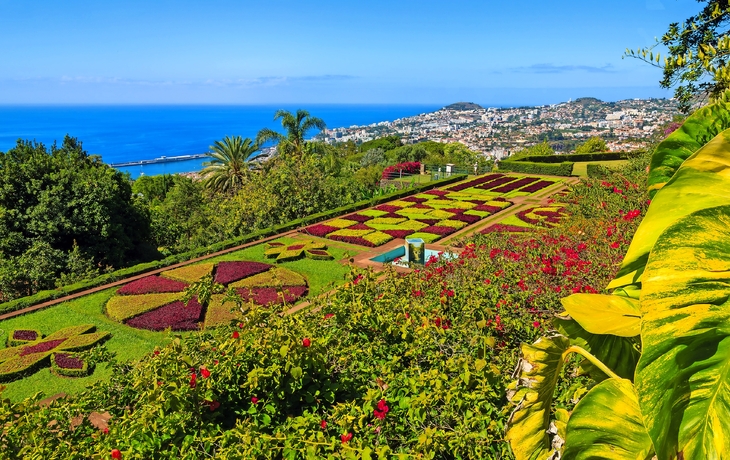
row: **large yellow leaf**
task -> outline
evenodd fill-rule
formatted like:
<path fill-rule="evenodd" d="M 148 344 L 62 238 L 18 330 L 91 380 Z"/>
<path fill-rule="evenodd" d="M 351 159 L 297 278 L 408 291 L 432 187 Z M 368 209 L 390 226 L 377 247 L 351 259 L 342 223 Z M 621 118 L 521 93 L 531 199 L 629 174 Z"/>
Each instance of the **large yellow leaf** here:
<path fill-rule="evenodd" d="M 609 284 L 608 289 L 620 288 L 641 282 L 642 275 L 650 253 L 661 233 L 676 221 L 696 211 L 722 205 L 730 204 L 730 138 L 730 130 L 725 130 L 713 139 L 684 162 L 672 178 L 655 196 L 633 239 L 616 278 Z M 686 235 L 691 238 L 695 236 Z"/>
<path fill-rule="evenodd" d="M 649 259 L 643 278 L 643 288 L 641 300 L 643 352 L 636 371 L 636 386 L 645 423 L 660 459 L 675 459 L 682 455 L 684 459 L 714 459 L 727 458 L 730 446 L 730 206 L 720 206 L 695 212 L 669 226 L 658 239 Z"/>
<path fill-rule="evenodd" d="M 576 406 L 568 422 L 563 460 L 590 460 L 595 459 L 618 460 L 647 460 L 653 457 L 653 446 L 645 427 L 634 387 L 629 380 L 612 378 L 602 382 L 588 392 Z"/>
<path fill-rule="evenodd" d="M 563 306 L 573 319 L 579 323 L 585 330 L 593 334 L 606 334 L 624 337 L 634 337 L 640 334 L 641 313 L 638 300 L 616 295 L 588 294 L 581 293 L 572 295 L 560 300 Z"/>

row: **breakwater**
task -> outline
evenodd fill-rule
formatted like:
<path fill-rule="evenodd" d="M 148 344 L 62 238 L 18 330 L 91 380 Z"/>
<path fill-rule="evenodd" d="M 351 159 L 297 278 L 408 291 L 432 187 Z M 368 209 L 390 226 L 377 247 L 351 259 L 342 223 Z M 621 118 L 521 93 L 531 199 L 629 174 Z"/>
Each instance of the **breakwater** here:
<path fill-rule="evenodd" d="M 155 164 L 171 162 L 182 161 L 186 161 L 204 158 L 208 155 L 205 154 L 191 154 L 191 155 L 169 156 L 163 156 L 153 159 L 142 160 L 134 161 L 127 162 L 115 163 L 110 164 L 111 167 L 119 168 L 120 167 L 126 167 L 141 166 L 149 164 Z"/>

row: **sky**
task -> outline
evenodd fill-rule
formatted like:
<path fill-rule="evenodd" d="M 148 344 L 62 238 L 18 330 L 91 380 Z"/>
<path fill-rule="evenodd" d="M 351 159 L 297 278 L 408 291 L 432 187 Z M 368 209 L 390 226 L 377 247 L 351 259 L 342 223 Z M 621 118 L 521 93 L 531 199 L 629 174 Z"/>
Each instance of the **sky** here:
<path fill-rule="evenodd" d="M 436 104 L 467 101 L 488 105 L 532 105 L 562 102 L 572 98 L 590 96 L 609 101 L 632 98 L 671 97 L 671 91 L 660 89 L 661 70 L 634 59 L 622 58 L 625 49 L 651 46 L 671 22 L 680 22 L 699 11 L 702 5 L 695 0 L 565 0 L 512 2 L 489 0 L 322 0 L 315 2 L 281 0 L 235 1 L 142 0 L 106 1 L 0 0 L 0 104 L 238 104 L 317 103 Z"/>

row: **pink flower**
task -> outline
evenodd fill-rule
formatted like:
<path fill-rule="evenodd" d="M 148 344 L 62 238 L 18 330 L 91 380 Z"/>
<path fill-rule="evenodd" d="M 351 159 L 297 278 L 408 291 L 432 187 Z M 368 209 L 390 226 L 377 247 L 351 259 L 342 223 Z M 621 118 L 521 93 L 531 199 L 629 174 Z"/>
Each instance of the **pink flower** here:
<path fill-rule="evenodd" d="M 533 323 L 533 327 L 538 328 L 540 327 L 540 322 L 538 321 L 534 321 Z"/>
<path fill-rule="evenodd" d="M 353 280 L 353 284 L 356 285 L 363 279 L 363 275 L 361 274 L 360 274 Z"/>
<path fill-rule="evenodd" d="M 216 401 L 206 401 L 206 402 L 208 405 L 211 412 L 216 411 L 220 406 L 221 405 L 220 402 Z"/>
<path fill-rule="evenodd" d="M 251 402 L 254 404 L 258 404 L 256 403 L 260 400 L 257 397 L 253 396 L 252 398 L 251 396 Z"/>
<path fill-rule="evenodd" d="M 240 336 L 240 334 L 236 331 L 234 331 L 232 335 L 233 340 L 234 339 L 238 339 Z"/>
<path fill-rule="evenodd" d="M 326 420 L 322 420 L 320 423 L 321 430 L 322 429 L 326 429 L 327 425 L 327 424 Z"/>
<path fill-rule="evenodd" d="M 112 449 L 111 454 L 111 456 L 113 459 L 120 460 L 122 459 L 122 455 L 120 451 L 117 449 Z"/>
<path fill-rule="evenodd" d="M 373 412 L 375 417 L 380 420 L 384 420 L 389 410 L 389 408 L 385 400 L 381 399 L 378 403 L 376 408 Z"/>
<path fill-rule="evenodd" d="M 302 344 L 304 348 L 310 347 L 311 343 L 311 340 L 309 338 L 305 338 L 302 340 Z"/>

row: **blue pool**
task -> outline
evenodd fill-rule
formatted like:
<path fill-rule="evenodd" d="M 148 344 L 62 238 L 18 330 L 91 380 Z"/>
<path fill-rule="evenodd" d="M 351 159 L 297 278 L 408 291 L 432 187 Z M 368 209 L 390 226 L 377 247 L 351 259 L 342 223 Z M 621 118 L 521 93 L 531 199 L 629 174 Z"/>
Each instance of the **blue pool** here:
<path fill-rule="evenodd" d="M 407 261 L 405 246 L 400 246 L 370 259 L 372 261 L 382 263 L 393 263 L 394 260 L 399 259 L 398 263 L 394 263 L 395 265 L 408 266 L 408 259 Z M 439 251 L 426 248 L 425 251 L 425 260 L 428 261 L 431 256 L 439 257 Z M 452 259 L 456 257 L 455 254 L 448 252 L 443 252 L 440 257 L 447 259 Z"/>

